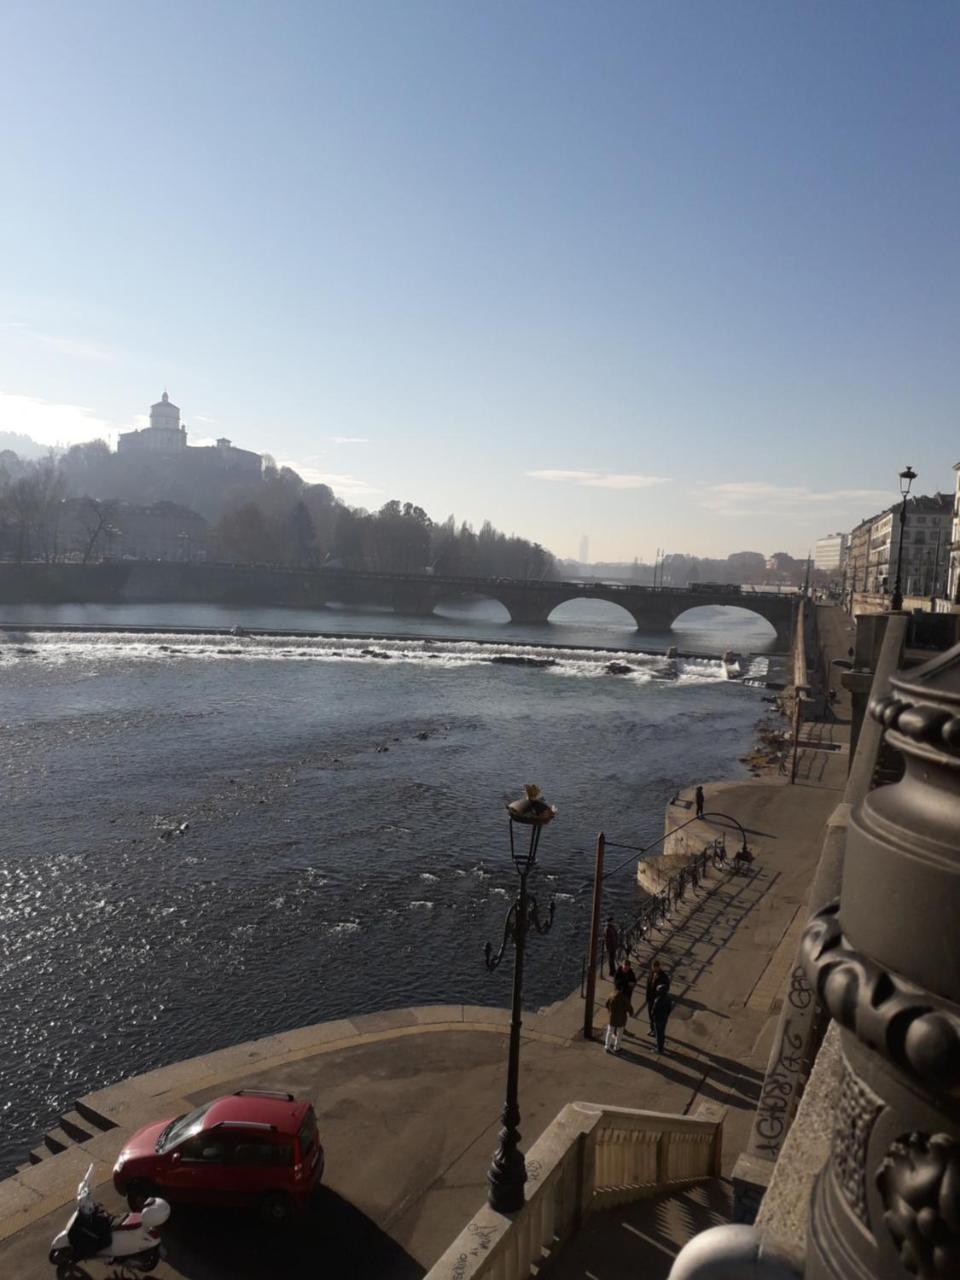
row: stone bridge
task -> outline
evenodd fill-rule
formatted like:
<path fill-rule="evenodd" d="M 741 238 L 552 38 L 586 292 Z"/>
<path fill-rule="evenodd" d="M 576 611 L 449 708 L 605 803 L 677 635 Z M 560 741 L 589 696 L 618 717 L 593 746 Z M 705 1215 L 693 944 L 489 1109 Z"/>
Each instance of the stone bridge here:
<path fill-rule="evenodd" d="M 202 602 L 252 606 L 322 607 L 328 604 L 385 606 L 405 615 L 429 616 L 439 603 L 470 599 L 492 599 L 503 605 L 513 623 L 536 625 L 546 623 L 555 607 L 574 599 L 598 599 L 623 607 L 641 629 L 669 630 L 677 618 L 692 608 L 711 605 L 734 606 L 764 617 L 775 629 L 777 650 L 790 649 L 795 597 L 699 584 L 694 588 L 663 588 L 611 583 L 539 581 L 366 573 L 343 570 L 307 570 L 215 564 L 123 561 L 89 565 L 0 564 L 0 602 L 89 603 Z"/>

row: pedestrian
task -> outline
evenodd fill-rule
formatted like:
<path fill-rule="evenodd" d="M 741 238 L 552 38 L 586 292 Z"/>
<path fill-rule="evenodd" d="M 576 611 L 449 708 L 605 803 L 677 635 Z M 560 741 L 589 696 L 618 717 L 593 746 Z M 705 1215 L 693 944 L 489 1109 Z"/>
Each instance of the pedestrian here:
<path fill-rule="evenodd" d="M 702 786 L 698 785 L 695 790 L 696 818 L 703 818 L 704 806 L 704 794 Z"/>
<path fill-rule="evenodd" d="M 608 1024 L 606 1030 L 604 1046 L 606 1052 L 616 1053 L 620 1051 L 620 1043 L 623 1031 L 628 1017 L 634 1013 L 629 993 L 625 990 L 618 989 L 606 1000 L 606 1007 L 608 1011 Z"/>
<path fill-rule="evenodd" d="M 651 1019 L 655 1031 L 658 1053 L 664 1053 L 665 1034 L 667 1023 L 672 1007 L 672 1001 L 669 989 L 669 976 L 663 971 L 655 983 L 651 1011 Z"/>
<path fill-rule="evenodd" d="M 614 984 L 617 991 L 625 991 L 631 999 L 638 980 L 627 956 L 620 963 L 614 976 Z"/>
<path fill-rule="evenodd" d="M 619 948 L 619 937 L 612 914 L 607 920 L 604 939 L 608 957 L 610 978 L 615 975 L 617 962 L 617 952 Z"/>
<path fill-rule="evenodd" d="M 650 1023 L 649 1034 L 654 1036 L 654 1029 L 652 1009 L 655 987 L 658 980 L 665 972 L 658 959 L 654 958 L 651 964 L 647 977 L 646 983 L 645 1000 L 648 1017 Z"/>

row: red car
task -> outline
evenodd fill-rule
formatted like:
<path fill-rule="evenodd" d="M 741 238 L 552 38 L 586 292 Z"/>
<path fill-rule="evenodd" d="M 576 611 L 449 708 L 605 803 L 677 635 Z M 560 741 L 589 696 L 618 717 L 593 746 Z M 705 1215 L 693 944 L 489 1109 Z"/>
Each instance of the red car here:
<path fill-rule="evenodd" d="M 325 1162 L 314 1110 L 309 1102 L 296 1100 L 291 1094 L 247 1089 L 203 1104 L 188 1114 L 155 1122 L 132 1135 L 119 1155 L 113 1171 L 114 1186 L 136 1212 L 147 1197 L 155 1193 L 167 1200 L 227 1206 L 255 1206 L 265 1220 L 278 1225 L 306 1206 L 322 1176 Z"/>

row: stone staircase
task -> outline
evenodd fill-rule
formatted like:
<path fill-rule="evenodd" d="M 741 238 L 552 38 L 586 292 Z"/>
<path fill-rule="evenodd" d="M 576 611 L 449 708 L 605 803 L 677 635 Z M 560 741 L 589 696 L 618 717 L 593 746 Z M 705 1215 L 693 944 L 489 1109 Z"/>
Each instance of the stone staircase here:
<path fill-rule="evenodd" d="M 728 1223 L 732 1220 L 732 1185 L 728 1179 L 714 1178 L 657 1197 L 635 1201 L 589 1215 L 578 1232 L 563 1245 L 537 1272 L 539 1280 L 621 1280 L 625 1277 L 640 1277 L 644 1280 L 666 1280 L 677 1252 L 696 1234 L 711 1227 Z"/>
<path fill-rule="evenodd" d="M 31 1168 L 52 1156 L 61 1153 L 71 1147 L 81 1146 L 93 1137 L 117 1127 L 114 1122 L 85 1103 L 77 1102 L 74 1110 L 62 1114 L 59 1123 L 44 1135 L 42 1143 L 30 1151 L 27 1161 L 18 1166 L 18 1172 Z"/>

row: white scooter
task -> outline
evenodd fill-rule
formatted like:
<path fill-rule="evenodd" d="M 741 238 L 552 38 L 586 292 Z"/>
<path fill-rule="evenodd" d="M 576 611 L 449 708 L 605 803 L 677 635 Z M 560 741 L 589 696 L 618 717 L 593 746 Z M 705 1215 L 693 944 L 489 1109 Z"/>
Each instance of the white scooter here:
<path fill-rule="evenodd" d="M 93 1200 L 89 1189 L 94 1167 L 92 1163 L 77 1189 L 77 1208 L 66 1227 L 53 1239 L 48 1260 L 58 1268 L 92 1259 L 146 1273 L 154 1269 L 161 1258 L 161 1243 L 157 1228 L 167 1221 L 170 1215 L 170 1205 L 161 1198 L 148 1198 L 140 1213 L 129 1213 L 121 1219 L 115 1219 Z"/>

